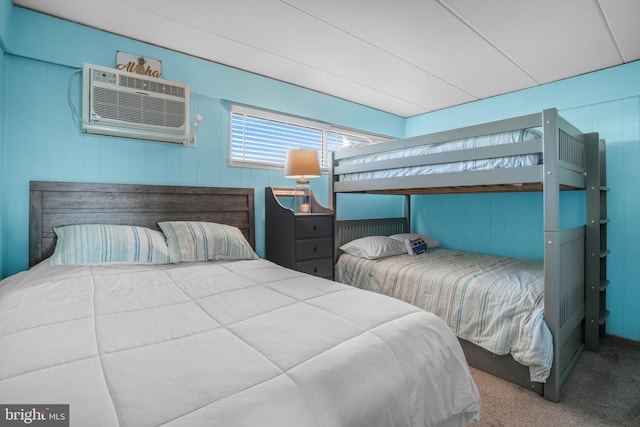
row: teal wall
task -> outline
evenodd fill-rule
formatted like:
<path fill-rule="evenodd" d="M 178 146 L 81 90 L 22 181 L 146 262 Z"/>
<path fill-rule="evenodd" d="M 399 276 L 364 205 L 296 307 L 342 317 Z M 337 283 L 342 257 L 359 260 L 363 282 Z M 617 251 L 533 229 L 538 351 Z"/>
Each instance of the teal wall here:
<path fill-rule="evenodd" d="M 5 77 L 5 56 L 0 43 L 0 171 L 6 170 L 7 166 L 6 161 L 7 157 L 5 148 L 6 144 L 6 123 L 4 111 L 7 83 Z M 0 172 L 0 278 L 4 277 L 5 265 L 5 255 L 6 251 L 5 247 L 6 223 L 5 219 L 6 215 L 6 204 L 4 201 L 7 189 L 5 173 Z"/>
<path fill-rule="evenodd" d="M 608 217 L 612 220 L 608 226 L 608 246 L 611 251 L 608 261 L 608 277 L 611 283 L 607 291 L 607 304 L 611 314 L 607 323 L 608 333 L 640 341 L 640 224 L 637 220 L 640 216 L 640 200 L 638 188 L 640 180 L 640 108 L 640 61 L 546 85 L 411 118 L 406 121 L 406 137 L 536 112 L 555 106 L 564 117 L 585 132 L 597 131 L 607 142 Z M 542 232 L 543 222 L 541 193 L 521 193 L 515 194 L 417 196 L 412 197 L 413 225 L 417 230 L 434 236 L 446 246 L 477 251 L 542 259 L 543 249 Z M 561 206 L 566 213 L 560 222 L 564 228 L 584 220 L 584 194 L 576 191 L 562 194 Z"/>
<path fill-rule="evenodd" d="M 128 39 L 16 7 L 7 7 L 11 0 L 0 0 L 1 11 L 10 13 L 10 19 L 0 19 L 0 31 L 8 41 L 2 60 L 2 103 L 6 107 L 0 118 L 3 124 L 0 148 L 3 162 L 0 177 L 3 187 L 0 212 L 4 212 L 1 225 L 0 246 L 5 249 L 0 259 L 3 276 L 28 268 L 28 186 L 30 180 L 48 180 L 153 184 L 254 187 L 256 191 L 256 241 L 258 254 L 264 255 L 264 186 L 293 186 L 292 180 L 284 179 L 281 171 L 227 167 L 229 104 L 235 102 L 401 138 L 404 131 L 403 118 L 281 82 Z M 80 108 L 80 75 L 70 76 L 86 62 L 107 66 L 114 66 L 117 49 L 161 60 L 165 79 L 189 83 L 191 91 L 198 96 L 203 121 L 198 130 L 198 146 L 193 148 L 170 144 L 83 134 L 67 101 L 68 85 L 72 80 L 72 101 Z M 321 203 L 327 204 L 329 200 L 327 175 L 310 182 Z M 195 116 L 195 102 L 191 104 Z"/>
<path fill-rule="evenodd" d="M 7 41 L 10 27 L 10 19 L 13 7 L 11 0 L 0 0 L 0 47 L 4 46 Z"/>
<path fill-rule="evenodd" d="M 0 278 L 4 277 L 6 269 L 5 264 L 6 242 L 6 205 L 4 201 L 4 196 L 7 190 L 7 186 L 5 174 L 1 172 L 6 169 L 6 155 L 5 151 L 6 131 L 6 120 L 4 112 L 5 111 L 6 95 L 8 83 L 6 78 L 5 63 L 5 47 L 9 32 L 10 24 L 9 18 L 12 8 L 12 4 L 10 0 L 0 0 L 0 274 Z"/>

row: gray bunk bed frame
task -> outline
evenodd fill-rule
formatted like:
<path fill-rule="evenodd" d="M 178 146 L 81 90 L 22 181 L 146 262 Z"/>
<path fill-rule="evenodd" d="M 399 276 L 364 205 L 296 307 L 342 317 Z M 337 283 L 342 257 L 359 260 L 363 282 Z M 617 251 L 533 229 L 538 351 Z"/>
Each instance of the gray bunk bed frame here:
<path fill-rule="evenodd" d="M 602 283 L 599 258 L 607 244 L 601 240 L 607 236 L 600 225 L 606 223 L 606 199 L 598 195 L 603 191 L 605 144 L 596 133 L 583 133 L 559 115 L 556 109 L 551 108 L 538 113 L 427 135 L 333 153 L 331 183 L 334 209 L 338 212 L 337 195 L 341 193 L 405 194 L 405 217 L 363 220 L 342 220 L 336 222 L 336 247 L 355 238 L 371 235 L 387 235 L 410 230 L 410 195 L 418 194 L 509 191 L 543 191 L 544 234 L 545 320 L 553 336 L 554 356 L 550 375 L 545 384 L 530 382 L 528 369 L 518 363 L 509 355 L 496 355 L 464 340 L 460 341 L 470 365 L 535 391 L 548 400 L 558 402 L 561 388 L 577 363 L 584 349 L 595 350 L 604 331 Z M 340 161 L 347 158 L 510 131 L 542 127 L 543 137 L 538 140 L 381 161 L 341 166 Z M 544 163 L 532 166 L 353 181 L 341 181 L 339 176 L 349 173 L 528 154 L 542 153 Z M 587 219 L 584 225 L 568 229 L 560 229 L 560 194 L 561 190 L 587 190 Z"/>

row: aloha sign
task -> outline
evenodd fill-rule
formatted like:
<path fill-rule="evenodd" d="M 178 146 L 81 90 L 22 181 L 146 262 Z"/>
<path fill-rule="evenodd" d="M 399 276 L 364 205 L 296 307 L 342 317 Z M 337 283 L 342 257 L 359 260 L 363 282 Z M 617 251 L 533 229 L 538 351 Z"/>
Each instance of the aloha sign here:
<path fill-rule="evenodd" d="M 117 70 L 122 70 L 133 73 L 156 78 L 162 78 L 161 61 L 159 60 L 148 58 L 138 55 L 117 51 L 116 66 Z"/>

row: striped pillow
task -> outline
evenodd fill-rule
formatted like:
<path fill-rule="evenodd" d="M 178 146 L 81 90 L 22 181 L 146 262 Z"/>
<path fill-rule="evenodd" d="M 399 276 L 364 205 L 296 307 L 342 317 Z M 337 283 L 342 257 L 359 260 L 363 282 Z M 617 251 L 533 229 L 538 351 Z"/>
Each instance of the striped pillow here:
<path fill-rule="evenodd" d="M 137 226 L 102 224 L 80 224 L 58 227 L 54 229 L 58 238 L 51 261 L 52 265 L 113 263 L 118 262 L 145 263 L 170 263 L 170 256 L 169 249 L 164 236 L 161 232 L 143 227 Z"/>
<path fill-rule="evenodd" d="M 170 250 L 172 262 L 187 262 L 228 259 L 258 259 L 258 257 L 240 230 L 236 227 L 216 223 L 192 221 L 171 221 L 167 222 L 160 222 L 159 225 L 166 236 Z"/>

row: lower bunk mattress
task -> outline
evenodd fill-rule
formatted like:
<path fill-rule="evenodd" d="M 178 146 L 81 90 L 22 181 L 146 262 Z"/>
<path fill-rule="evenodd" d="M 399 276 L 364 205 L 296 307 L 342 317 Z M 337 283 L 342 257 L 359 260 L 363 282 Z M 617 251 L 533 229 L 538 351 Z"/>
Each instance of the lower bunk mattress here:
<path fill-rule="evenodd" d="M 551 370 L 553 351 L 552 335 L 544 320 L 544 271 L 542 262 L 438 248 L 416 255 L 400 255 L 375 259 L 366 259 L 344 253 L 339 257 L 336 267 L 336 280 L 352 286 L 373 291 L 405 301 L 437 315 L 447 323 L 456 336 L 471 342 L 497 355 L 511 354 L 516 361 L 528 367 L 531 381 L 545 382 Z"/>
<path fill-rule="evenodd" d="M 442 320 L 404 302 L 286 269 L 264 260 L 221 261 L 163 264 L 51 266 L 47 261 L 0 282 L 0 404 L 70 404 L 70 426 L 364 426 L 462 426 L 479 418 L 479 396 L 458 341 Z"/>

